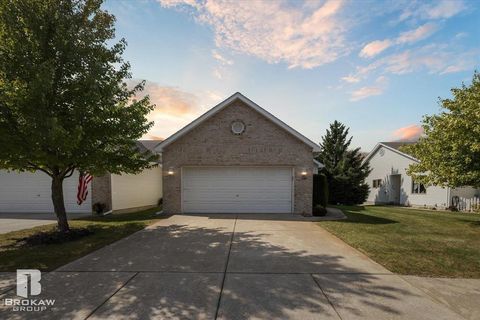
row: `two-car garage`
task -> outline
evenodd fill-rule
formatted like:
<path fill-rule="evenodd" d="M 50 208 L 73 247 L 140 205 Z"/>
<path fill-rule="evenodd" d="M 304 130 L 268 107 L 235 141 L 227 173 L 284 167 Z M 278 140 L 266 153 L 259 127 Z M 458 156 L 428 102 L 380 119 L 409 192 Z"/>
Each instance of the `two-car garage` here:
<path fill-rule="evenodd" d="M 318 166 L 314 164 L 313 153 L 321 150 L 319 146 L 249 99 L 237 92 L 205 113 L 195 120 L 157 145 L 155 151 L 162 154 L 163 176 L 163 211 L 167 214 L 190 213 L 286 213 L 306 215 L 312 214 L 312 202 L 313 174 Z"/>
<path fill-rule="evenodd" d="M 293 184 L 292 167 L 185 167 L 181 169 L 182 181 L 182 212 L 188 213 L 292 213 Z"/>

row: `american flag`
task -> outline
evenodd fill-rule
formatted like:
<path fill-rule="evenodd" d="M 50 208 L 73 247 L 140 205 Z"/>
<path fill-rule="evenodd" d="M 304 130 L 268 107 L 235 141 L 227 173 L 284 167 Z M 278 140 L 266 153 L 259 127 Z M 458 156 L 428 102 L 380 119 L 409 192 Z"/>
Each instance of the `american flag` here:
<path fill-rule="evenodd" d="M 88 193 L 88 183 L 92 182 L 93 176 L 87 173 L 81 172 L 79 176 L 78 190 L 77 193 L 77 201 L 78 205 L 80 205 L 86 200 Z"/>

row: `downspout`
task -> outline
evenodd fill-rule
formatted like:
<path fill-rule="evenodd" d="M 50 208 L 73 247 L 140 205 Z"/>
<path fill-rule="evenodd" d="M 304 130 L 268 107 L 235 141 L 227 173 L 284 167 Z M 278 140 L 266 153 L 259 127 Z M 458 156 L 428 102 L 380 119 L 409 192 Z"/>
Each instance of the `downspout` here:
<path fill-rule="evenodd" d="M 451 188 L 449 187 L 447 187 L 447 198 L 446 209 L 448 209 L 451 205 Z"/>

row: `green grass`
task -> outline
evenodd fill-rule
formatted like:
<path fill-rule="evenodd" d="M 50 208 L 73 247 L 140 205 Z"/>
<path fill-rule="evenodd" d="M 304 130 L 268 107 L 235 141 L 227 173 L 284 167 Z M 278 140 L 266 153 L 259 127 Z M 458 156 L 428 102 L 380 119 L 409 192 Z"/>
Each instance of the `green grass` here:
<path fill-rule="evenodd" d="M 348 216 L 348 220 L 319 222 L 319 225 L 337 236 L 352 246 L 358 249 L 394 273 L 424 276 L 480 278 L 480 215 L 471 213 L 455 213 L 439 211 L 421 210 L 393 207 L 371 206 L 340 206 L 339 208 Z"/>
<path fill-rule="evenodd" d="M 14 271 L 20 268 L 32 268 L 47 271 L 53 270 L 65 264 L 138 231 L 160 218 L 154 214 L 160 209 L 155 208 L 140 212 L 121 214 L 115 214 L 98 217 L 90 217 L 72 220 L 69 221 L 71 228 L 87 228 L 94 231 L 94 233 L 76 240 L 58 244 L 27 246 L 20 239 L 30 236 L 39 232 L 46 232 L 51 231 L 55 228 L 55 224 L 36 227 L 31 229 L 22 230 L 0 235 L 0 271 Z"/>

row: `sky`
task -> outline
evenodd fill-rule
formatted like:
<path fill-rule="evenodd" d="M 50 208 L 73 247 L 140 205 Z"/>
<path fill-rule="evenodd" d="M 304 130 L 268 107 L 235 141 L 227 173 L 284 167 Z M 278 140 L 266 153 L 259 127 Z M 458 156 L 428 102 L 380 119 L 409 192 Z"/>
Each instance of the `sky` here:
<path fill-rule="evenodd" d="M 148 118 L 156 123 L 145 138 L 166 138 L 235 92 L 240 92 L 313 141 L 319 142 L 330 124 L 336 119 L 348 126 L 353 137 L 352 145 L 368 152 L 379 141 L 414 140 L 423 133 L 420 127 L 423 115 L 441 112 L 437 98 L 449 98 L 451 88 L 470 83 L 473 73 L 480 65 L 480 1 L 362 1 L 293 1 L 149 0 L 107 0 L 103 7 L 116 16 L 116 39 L 126 38 L 128 45 L 123 57 L 131 64 L 133 81 L 146 80 L 146 86 L 141 95 L 148 94 L 156 107 Z"/>

